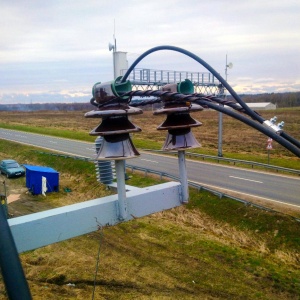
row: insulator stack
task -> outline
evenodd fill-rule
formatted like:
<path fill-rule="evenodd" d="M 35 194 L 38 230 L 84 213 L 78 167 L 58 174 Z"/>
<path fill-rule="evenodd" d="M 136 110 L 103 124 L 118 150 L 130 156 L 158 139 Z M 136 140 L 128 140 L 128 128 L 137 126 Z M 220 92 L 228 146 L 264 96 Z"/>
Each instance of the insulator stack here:
<path fill-rule="evenodd" d="M 200 111 L 204 109 L 202 106 L 190 103 L 185 100 L 173 101 L 172 97 L 162 97 L 162 98 L 164 106 L 160 109 L 156 110 L 153 114 L 155 115 L 162 114 L 166 114 L 167 116 L 166 120 L 162 124 L 157 127 L 157 130 L 168 130 L 166 140 L 162 149 L 167 151 L 170 150 L 184 150 L 186 149 L 200 147 L 200 145 L 196 139 L 190 129 L 193 127 L 201 126 L 202 123 L 194 119 L 190 116 L 190 112 Z M 180 83 L 169 84 L 163 87 L 162 86 L 162 91 L 173 92 L 185 94 L 193 94 L 194 90 L 192 82 L 187 79 Z"/>
<path fill-rule="evenodd" d="M 115 168 L 113 162 L 108 160 L 103 161 L 97 160 L 95 162 L 97 181 L 104 184 L 112 184 L 114 179 L 115 179 Z M 97 155 L 99 151 L 103 142 L 103 137 L 99 136 L 98 136 L 95 141 L 95 148 Z"/>
<path fill-rule="evenodd" d="M 104 83 L 96 83 L 93 88 L 93 96 L 97 103 L 99 103 L 99 109 L 91 111 L 85 114 L 85 117 L 90 118 L 102 118 L 102 122 L 90 132 L 90 135 L 95 136 L 103 136 L 103 141 L 97 155 L 97 160 L 119 160 L 132 158 L 138 156 L 139 153 L 134 146 L 130 137 L 130 133 L 142 131 L 141 129 L 129 121 L 128 116 L 131 115 L 143 113 L 141 109 L 128 106 L 128 97 L 123 97 L 122 94 L 131 91 L 131 84 L 129 80 L 123 83 L 118 82 L 118 77 L 115 81 Z"/>

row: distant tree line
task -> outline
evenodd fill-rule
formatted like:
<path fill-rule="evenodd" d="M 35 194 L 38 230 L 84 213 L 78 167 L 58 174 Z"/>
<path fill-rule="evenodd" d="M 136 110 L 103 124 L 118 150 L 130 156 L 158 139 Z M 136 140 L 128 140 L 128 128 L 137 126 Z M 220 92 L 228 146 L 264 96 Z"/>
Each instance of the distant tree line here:
<path fill-rule="evenodd" d="M 273 93 L 257 94 L 253 95 L 247 94 L 243 95 L 239 95 L 244 102 L 249 103 L 270 102 L 277 105 L 278 108 L 289 107 L 295 107 L 300 106 L 300 92 L 288 92 L 284 93 Z"/>
<path fill-rule="evenodd" d="M 84 103 L 45 103 L 23 104 L 9 104 L 5 105 L 0 103 L 0 111 L 27 111 L 50 110 L 57 110 L 62 111 L 66 110 L 71 111 L 88 111 L 96 108 L 88 102 Z M 295 107 L 300 106 L 300 92 L 288 92 L 284 93 L 270 93 L 250 95 L 251 94 L 243 94 L 239 95 L 243 101 L 247 103 L 260 102 L 270 102 L 277 105 L 278 108 L 289 107 Z M 151 104 L 148 108 L 144 107 L 145 108 L 152 109 Z M 227 97 L 228 101 L 231 97 L 230 95 Z"/>
<path fill-rule="evenodd" d="M 86 111 L 94 109 L 96 107 L 92 106 L 89 102 L 87 103 L 46 103 L 24 104 L 14 104 L 0 105 L 0 111 L 34 111 L 47 110 L 68 111 Z"/>

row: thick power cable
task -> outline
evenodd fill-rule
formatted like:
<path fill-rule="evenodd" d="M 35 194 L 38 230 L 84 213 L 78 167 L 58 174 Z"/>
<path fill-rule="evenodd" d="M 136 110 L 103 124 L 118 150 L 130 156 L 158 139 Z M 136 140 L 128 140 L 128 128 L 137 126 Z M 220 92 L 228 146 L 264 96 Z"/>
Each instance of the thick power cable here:
<path fill-rule="evenodd" d="M 247 105 L 237 94 L 221 75 L 202 59 L 196 55 L 189 51 L 178 47 L 167 45 L 163 45 L 152 48 L 145 52 L 136 59 L 124 75 L 121 80 L 121 82 L 125 82 L 129 75 L 138 63 L 144 58 L 150 54 L 157 51 L 164 50 L 170 50 L 174 51 L 179 52 L 188 56 L 195 60 L 203 66 L 215 76 L 227 90 L 238 103 L 243 107 L 245 111 L 250 117 L 267 126 L 271 127 L 268 121 L 267 121 L 261 116 L 254 111 L 250 109 Z M 285 139 L 300 149 L 300 142 L 296 140 L 292 137 L 282 131 L 279 134 Z"/>
<path fill-rule="evenodd" d="M 300 142 L 291 136 L 284 132 L 280 132 L 282 133 L 280 135 L 287 140 L 298 147 L 299 149 L 300 147 Z"/>
<path fill-rule="evenodd" d="M 5 285 L 9 300 L 28 300 L 32 299 L 26 278 L 25 277 L 19 257 L 12 234 L 5 215 L 4 206 L 0 204 L 0 263 L 2 275 Z"/>
<path fill-rule="evenodd" d="M 135 91 L 129 92 L 124 94 L 124 96 L 131 96 L 129 97 L 138 96 L 151 96 L 166 97 L 175 101 L 180 99 L 182 104 L 183 101 L 194 103 L 196 103 L 205 107 L 211 108 L 226 114 L 256 129 L 264 134 L 269 137 L 273 139 L 297 156 L 300 157 L 300 149 L 286 139 L 284 138 L 268 127 L 256 122 L 253 120 L 248 118 L 241 114 L 217 104 L 213 103 L 212 99 L 208 97 L 200 95 L 194 94 L 187 95 L 178 93 L 174 93 L 163 91 L 155 91 L 152 90 L 148 91 Z M 111 100 L 117 102 L 118 98 Z"/>
<path fill-rule="evenodd" d="M 164 50 L 170 50 L 174 51 L 179 52 L 188 56 L 195 60 L 203 66 L 215 76 L 222 84 L 237 102 L 245 109 L 246 113 L 254 119 L 262 123 L 265 121 L 262 117 L 253 111 L 247 106 L 226 81 L 222 76 L 207 63 L 202 59 L 196 55 L 191 52 L 181 48 L 173 46 L 167 45 L 161 45 L 163 46 L 158 46 L 150 49 L 142 54 L 141 56 L 136 59 L 124 75 L 121 80 L 121 82 L 125 82 L 129 75 L 138 63 L 144 58 L 150 54 L 157 51 Z"/>
<path fill-rule="evenodd" d="M 214 109 L 230 116 L 241 121 L 242 122 L 254 128 L 276 141 L 294 154 L 299 157 L 300 157 L 300 149 L 285 139 L 281 136 L 277 134 L 272 130 L 248 118 L 229 109 L 227 109 L 221 106 L 205 100 L 196 100 L 195 103 L 196 103 L 203 106 L 205 105 L 210 108 Z"/>

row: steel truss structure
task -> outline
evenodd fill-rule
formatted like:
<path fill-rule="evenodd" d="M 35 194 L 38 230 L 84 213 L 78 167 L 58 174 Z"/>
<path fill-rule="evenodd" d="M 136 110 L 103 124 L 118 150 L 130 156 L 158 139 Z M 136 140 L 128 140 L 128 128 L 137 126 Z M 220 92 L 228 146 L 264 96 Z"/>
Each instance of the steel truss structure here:
<path fill-rule="evenodd" d="M 192 82 L 194 86 L 195 92 L 200 94 L 220 96 L 224 95 L 224 87 L 220 82 L 212 73 L 208 72 L 195 72 L 183 71 L 165 70 L 161 70 L 138 68 L 133 69 L 128 78 L 132 85 L 132 90 L 160 90 L 162 86 L 172 83 L 178 83 L 188 79 Z M 124 75 L 127 70 L 121 70 L 121 74 Z"/>

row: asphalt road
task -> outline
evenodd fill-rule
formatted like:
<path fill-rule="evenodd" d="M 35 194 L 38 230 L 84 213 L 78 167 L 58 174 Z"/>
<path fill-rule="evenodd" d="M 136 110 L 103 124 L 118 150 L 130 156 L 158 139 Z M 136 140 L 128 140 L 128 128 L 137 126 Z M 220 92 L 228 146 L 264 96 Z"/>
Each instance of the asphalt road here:
<path fill-rule="evenodd" d="M 300 180 L 296 177 L 275 175 L 273 174 L 213 164 L 202 162 L 186 160 L 188 176 L 189 180 L 199 183 L 204 186 L 213 187 L 218 187 L 223 189 L 261 198 L 272 201 L 277 201 L 300 207 Z M 84 142 L 73 140 L 35 134 L 18 131 L 2 129 L 0 127 L 0 138 L 47 149 L 78 156 L 83 156 L 89 158 L 95 158 L 95 152 L 93 143 Z M 173 157 L 147 153 L 141 153 L 140 157 L 128 160 L 127 164 L 164 172 L 177 176 L 179 176 L 177 158 Z"/>

